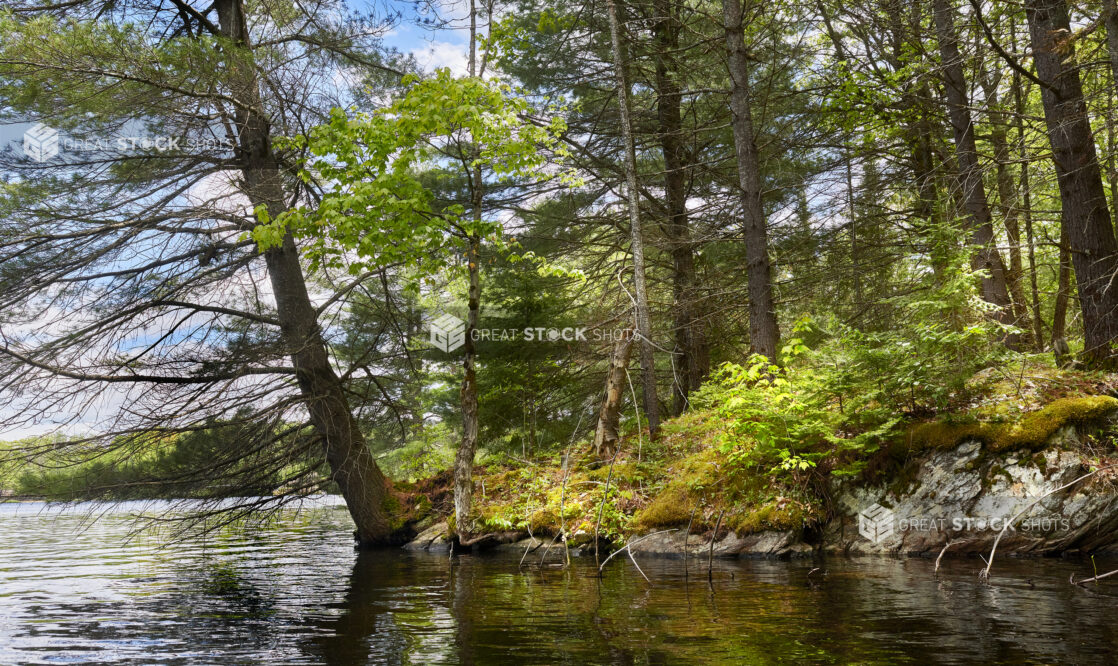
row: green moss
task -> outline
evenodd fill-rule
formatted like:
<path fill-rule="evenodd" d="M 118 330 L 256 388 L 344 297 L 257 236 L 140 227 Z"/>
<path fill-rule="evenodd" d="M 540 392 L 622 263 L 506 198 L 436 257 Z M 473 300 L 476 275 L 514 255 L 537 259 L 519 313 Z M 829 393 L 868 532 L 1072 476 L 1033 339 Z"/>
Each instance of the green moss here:
<path fill-rule="evenodd" d="M 634 477 L 637 471 L 637 465 L 632 462 L 618 462 L 613 468 L 612 481 L 627 480 Z M 610 466 L 606 464 L 594 469 L 590 470 L 586 472 L 586 478 L 603 482 L 610 477 Z"/>
<path fill-rule="evenodd" d="M 1118 399 L 1107 396 L 1090 396 L 1079 398 L 1066 398 L 1054 401 L 1040 410 L 1026 414 L 1016 423 L 1003 425 L 991 446 L 994 450 L 1006 450 L 1016 448 L 1028 448 L 1035 449 L 1041 447 L 1061 428 L 1068 425 L 1086 424 L 1103 418 L 1118 408 Z"/>
<path fill-rule="evenodd" d="M 998 476 L 1003 476 L 1008 483 L 1013 484 L 1014 478 L 1006 468 L 998 464 L 993 464 L 983 479 L 983 486 L 989 489 L 996 481 Z"/>
<path fill-rule="evenodd" d="M 402 529 L 413 520 L 413 516 L 411 512 L 403 510 L 403 506 L 398 496 L 390 490 L 386 494 L 385 498 L 382 504 L 389 519 L 389 526 L 391 531 L 396 531 Z"/>
<path fill-rule="evenodd" d="M 808 515 L 803 506 L 796 502 L 782 501 L 774 499 L 758 507 L 751 509 L 730 523 L 737 533 L 743 535 L 769 530 L 797 530 L 802 528 Z"/>
<path fill-rule="evenodd" d="M 982 441 L 990 451 L 1002 451 L 1016 449 L 1039 449 L 1061 428 L 1068 425 L 1079 425 L 1099 420 L 1118 409 L 1118 399 L 1107 396 L 1088 396 L 1059 399 L 1038 410 L 1027 413 L 1014 422 L 1006 423 L 976 421 L 959 423 L 943 420 L 918 425 L 910 431 L 912 444 L 916 448 L 950 449 L 965 440 L 972 439 Z"/>
<path fill-rule="evenodd" d="M 643 509 L 637 512 L 633 518 L 633 524 L 641 528 L 653 528 L 675 526 L 687 523 L 695 504 L 685 486 L 679 483 L 671 483 L 661 492 Z"/>
<path fill-rule="evenodd" d="M 528 518 L 528 525 L 534 534 L 555 534 L 559 531 L 560 520 L 557 512 L 546 508 L 533 512 Z"/>

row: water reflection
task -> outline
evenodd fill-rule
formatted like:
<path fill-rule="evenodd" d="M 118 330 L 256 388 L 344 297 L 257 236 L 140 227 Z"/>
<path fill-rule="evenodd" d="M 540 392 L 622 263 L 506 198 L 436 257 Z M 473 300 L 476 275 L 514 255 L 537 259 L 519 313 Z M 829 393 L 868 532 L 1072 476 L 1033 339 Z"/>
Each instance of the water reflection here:
<path fill-rule="evenodd" d="M 1118 650 L 1118 630 L 1114 626 L 1118 587 L 1102 585 L 1097 592 L 1068 586 L 1067 576 L 1090 565 L 1055 561 L 999 561 L 993 587 L 977 584 L 978 561 L 947 560 L 937 581 L 930 561 L 919 560 L 831 560 L 809 576 L 812 563 L 716 562 L 712 586 L 695 562 L 686 576 L 681 560 L 643 560 L 640 564 L 654 584 L 645 583 L 629 562 L 612 562 L 600 580 L 592 563 L 578 561 L 570 570 L 519 566 L 519 557 L 440 556 L 389 551 L 352 552 L 346 513 L 333 506 L 309 508 L 252 535 L 229 532 L 167 548 L 154 536 L 125 539 L 133 525 L 125 510 L 112 511 L 90 526 L 78 514 L 0 509 L 0 663 L 97 662 L 166 663 L 679 663 L 683 662 L 774 663 L 1111 663 Z"/>

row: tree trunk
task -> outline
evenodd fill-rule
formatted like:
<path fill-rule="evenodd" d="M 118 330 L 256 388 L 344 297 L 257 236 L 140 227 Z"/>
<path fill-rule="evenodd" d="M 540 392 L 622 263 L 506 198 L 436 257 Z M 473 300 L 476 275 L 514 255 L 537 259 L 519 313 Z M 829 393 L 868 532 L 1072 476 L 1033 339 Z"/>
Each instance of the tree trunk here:
<path fill-rule="evenodd" d="M 1102 16 L 1106 30 L 1106 37 L 1108 56 L 1111 70 L 1112 86 L 1118 89 L 1118 3 L 1114 0 L 1102 0 L 1103 16 Z"/>
<path fill-rule="evenodd" d="M 478 327 L 480 304 L 480 250 L 481 240 L 477 230 L 481 224 L 485 191 L 480 164 L 476 164 L 467 170 L 474 230 L 467 234 L 468 309 L 465 331 L 463 368 L 464 374 L 460 392 L 460 403 L 462 415 L 462 438 L 455 457 L 454 481 L 455 530 L 461 542 L 470 537 L 470 515 L 472 503 L 472 472 L 478 443 L 479 423 L 479 408 L 476 372 L 476 349 L 474 334 Z M 477 7 L 475 1 L 470 0 L 470 38 L 468 60 L 468 72 L 471 77 L 479 76 L 484 72 L 485 62 L 479 66 L 477 55 Z M 477 145 L 469 148 L 473 162 L 478 158 Z"/>
<path fill-rule="evenodd" d="M 710 367 L 704 327 L 697 313 L 696 280 L 693 249 L 686 207 L 686 177 L 690 165 L 684 144 L 681 105 L 681 91 L 676 80 L 677 64 L 673 53 L 679 48 L 679 28 L 676 0 L 656 0 L 656 15 L 658 20 L 653 29 L 656 40 L 656 59 L 657 113 L 660 143 L 665 165 L 664 186 L 664 202 L 668 218 L 664 228 L 673 262 L 674 321 L 677 376 L 673 393 L 673 414 L 683 413 L 689 393 L 700 386 Z"/>
<path fill-rule="evenodd" d="M 1059 340 L 1066 338 L 1066 328 L 1067 314 L 1070 296 L 1071 261 L 1068 243 L 1068 234 L 1066 229 L 1063 225 L 1061 229 L 1059 252 L 1058 283 L 1053 316 L 1051 344 L 1056 348 Z"/>
<path fill-rule="evenodd" d="M 1029 0 L 1025 3 L 1038 79 L 1043 83 L 1041 94 L 1054 164 L 1062 202 L 1062 224 L 1067 230 L 1067 240 L 1076 277 L 1085 335 L 1085 360 L 1094 365 L 1110 365 L 1113 358 L 1112 345 L 1118 337 L 1118 289 L 1111 285 L 1118 267 L 1118 244 L 1115 239 L 1083 92 L 1072 46 L 1060 41 L 1061 36 L 1071 34 L 1068 12 L 1065 0 Z"/>
<path fill-rule="evenodd" d="M 982 298 L 997 307 L 993 317 L 1005 324 L 1013 324 L 1013 319 L 1004 263 L 996 247 L 989 207 L 983 185 L 981 168 L 979 164 L 965 78 L 953 19 L 955 11 L 946 0 L 934 0 L 933 9 L 941 59 L 942 74 L 947 98 L 948 114 L 953 130 L 961 199 L 968 221 L 969 240 L 972 247 L 972 268 L 986 272 L 982 280 Z M 1012 336 L 1005 340 L 1012 347 L 1016 343 Z"/>
<path fill-rule="evenodd" d="M 942 220 L 938 206 L 939 188 L 935 149 L 933 143 L 939 132 L 932 122 L 928 101 L 933 97 L 925 79 L 914 80 L 904 87 L 901 101 L 906 120 L 905 133 L 910 166 L 916 191 L 915 215 L 920 225 L 920 235 L 930 261 L 937 283 L 941 283 L 948 267 L 948 255 Z M 902 13 L 903 5 L 902 0 L 886 0 L 881 3 L 888 16 L 892 52 L 883 51 L 893 70 L 898 72 L 910 65 L 916 52 L 912 47 L 921 35 L 923 18 L 919 1 L 910 3 L 910 14 L 907 26 Z M 848 190 L 852 190 L 852 184 L 848 184 Z M 828 25 L 834 41 L 833 31 Z"/>
<path fill-rule="evenodd" d="M 464 343 L 464 375 L 460 393 L 463 427 L 462 438 L 456 454 L 454 470 L 454 488 L 455 528 L 459 538 L 470 537 L 470 514 L 472 502 L 472 472 L 478 441 L 479 423 L 478 408 L 478 392 L 476 374 L 476 349 L 474 333 L 478 326 L 480 303 L 480 238 L 472 234 L 469 238 L 468 261 L 468 310 Z M 480 197 L 475 195 L 476 216 L 480 214 Z"/>
<path fill-rule="evenodd" d="M 999 104 L 996 82 L 989 77 L 988 72 L 984 72 L 981 82 L 986 98 L 990 121 L 990 133 L 989 138 L 993 151 L 999 207 L 1009 244 L 1009 255 L 1010 261 L 1006 274 L 1015 325 L 1025 330 L 1021 342 L 1026 345 L 1030 343 L 1033 331 L 1033 323 L 1030 318 L 1023 282 L 1024 269 L 1021 248 L 1022 243 L 1019 216 L 1018 193 L 1015 187 L 1013 177 L 1009 170 L 1010 152 L 1005 119 Z"/>
<path fill-rule="evenodd" d="M 740 196 L 744 215 L 744 238 L 746 245 L 747 280 L 750 303 L 751 350 L 776 363 L 779 344 L 779 333 L 773 300 L 767 229 L 761 197 L 760 165 L 753 131 L 749 83 L 749 57 L 744 42 L 743 18 L 740 0 L 723 0 L 723 15 L 731 88 L 731 121 L 737 160 Z"/>
<path fill-rule="evenodd" d="M 614 62 L 619 110 L 619 121 L 624 149 L 628 204 L 632 240 L 631 245 L 634 268 L 634 286 L 636 305 L 636 329 L 641 338 L 640 362 L 642 374 L 643 404 L 651 437 L 656 437 L 659 430 L 659 412 L 651 331 L 651 322 L 646 283 L 643 235 L 640 216 L 636 158 L 629 105 L 629 92 L 621 40 L 621 30 L 617 7 L 614 0 L 607 0 L 610 28 L 612 57 Z"/>
<path fill-rule="evenodd" d="M 1034 326 L 1034 347 L 1036 351 L 1042 351 L 1044 347 L 1043 318 L 1040 304 L 1035 249 L 1035 237 L 1032 218 L 1030 171 L 1030 161 L 1024 124 L 1024 117 L 1026 109 L 1022 78 L 1018 72 L 1014 72 L 1013 81 L 1014 106 L 1015 112 L 1015 128 L 1017 133 L 1019 158 L 1021 163 L 1019 187 L 1022 198 L 1022 215 L 1025 227 L 1031 297 L 1032 319 Z M 1011 39 L 1010 46 L 1016 52 L 1015 39 Z M 1014 25 L 1011 29 L 1011 36 L 1016 29 Z"/>
<path fill-rule="evenodd" d="M 264 256 L 274 294 L 283 342 L 295 368 L 297 383 L 316 433 L 321 437 L 326 458 L 356 526 L 355 537 L 363 544 L 385 543 L 390 537 L 390 523 L 385 507 L 387 483 L 368 448 L 348 403 L 342 384 L 330 361 L 315 310 L 310 300 L 294 239 L 287 233 L 281 246 L 265 251 Z M 239 136 L 238 159 L 243 178 L 244 191 L 254 208 L 263 205 L 273 218 L 286 210 L 278 160 L 272 151 L 269 123 L 263 115 L 258 82 L 253 69 L 231 63 L 229 73 L 234 97 L 240 102 L 234 114 Z M 216 4 L 222 34 L 244 48 L 251 48 L 241 0 L 219 0 Z"/>
<path fill-rule="evenodd" d="M 633 338 L 631 329 L 623 332 L 622 338 L 614 343 L 605 385 L 605 392 L 601 407 L 593 444 L 594 454 L 600 458 L 609 457 L 615 451 L 619 436 L 619 418 L 624 397 L 627 369 L 630 361 Z"/>

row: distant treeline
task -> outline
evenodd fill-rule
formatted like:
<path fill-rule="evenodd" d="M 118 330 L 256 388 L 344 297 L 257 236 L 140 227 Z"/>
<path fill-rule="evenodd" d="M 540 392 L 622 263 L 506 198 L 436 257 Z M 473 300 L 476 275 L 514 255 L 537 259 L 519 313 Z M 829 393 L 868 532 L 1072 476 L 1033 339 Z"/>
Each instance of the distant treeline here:
<path fill-rule="evenodd" d="M 0 445 L 6 454 L 0 467 L 0 487 L 8 497 L 59 500 L 193 498 L 207 498 L 269 494 L 283 479 L 306 478 L 319 487 L 323 482 L 313 464 L 294 461 L 278 466 L 274 463 L 275 453 L 285 445 L 278 441 L 259 447 L 259 451 L 247 452 L 236 423 L 214 421 L 206 428 L 182 433 L 152 434 L 145 447 L 107 447 L 102 444 L 74 445 L 74 439 L 58 436 L 32 438 Z M 34 456 L 18 458 L 9 454 L 36 450 Z"/>

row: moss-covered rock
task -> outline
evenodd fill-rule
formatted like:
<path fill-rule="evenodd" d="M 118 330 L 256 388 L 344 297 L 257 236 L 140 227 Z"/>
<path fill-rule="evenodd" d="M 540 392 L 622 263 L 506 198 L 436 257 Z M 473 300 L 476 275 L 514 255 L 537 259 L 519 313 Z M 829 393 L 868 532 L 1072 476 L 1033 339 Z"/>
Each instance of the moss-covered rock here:
<path fill-rule="evenodd" d="M 672 483 L 657 495 L 649 504 L 634 515 L 632 523 L 633 527 L 648 529 L 686 525 L 693 509 L 697 506 L 690 496 L 687 488 L 679 483 Z"/>
<path fill-rule="evenodd" d="M 1015 421 L 1001 422 L 975 420 L 968 422 L 955 422 L 945 419 L 917 425 L 909 431 L 913 448 L 919 450 L 928 448 L 941 450 L 953 448 L 963 441 L 971 439 L 982 441 L 990 451 L 1003 451 L 1015 449 L 1026 449 L 1035 450 L 1044 446 L 1060 428 L 1071 425 L 1082 425 L 1099 421 L 1118 411 L 1118 399 L 1108 396 L 1086 396 L 1055 400 L 1039 410 L 1028 412 Z"/>
<path fill-rule="evenodd" d="M 713 409 L 695 411 L 665 424 L 663 435 L 654 441 L 633 434 L 622 442 L 611 476 L 610 463 L 590 456 L 572 457 L 569 470 L 560 466 L 555 456 L 539 458 L 527 466 L 520 460 L 478 468 L 470 533 L 519 532 L 545 538 L 566 530 L 570 544 L 591 543 L 600 514 L 599 536 L 618 544 L 638 534 L 674 528 L 666 542 L 689 548 L 685 527 L 691 523 L 691 535 L 708 534 L 720 523 L 717 540 L 737 539 L 743 552 L 777 534 L 781 545 L 764 552 L 784 552 L 791 544 L 811 550 L 803 541 L 805 534 L 816 534 L 822 543 L 847 536 L 826 536 L 836 516 L 836 492 L 844 492 L 858 500 L 913 502 L 928 494 L 925 510 L 936 505 L 938 493 L 967 498 L 994 493 L 1007 496 L 1027 486 L 1051 482 L 1071 468 L 1084 433 L 1118 411 L 1118 399 L 1102 395 L 1063 395 L 1045 404 L 1040 396 L 1027 402 L 1018 395 L 989 396 L 966 412 L 911 426 L 901 424 L 884 436 L 880 447 L 851 450 L 815 440 L 790 447 L 799 453 L 815 453 L 818 467 L 783 470 L 763 446 L 746 436 L 726 437 L 725 423 Z M 415 516 L 443 517 L 452 511 L 449 501 L 408 503 Z M 835 472 L 851 461 L 863 465 L 857 474 Z M 449 476 L 437 486 L 449 498 Z M 451 516 L 446 530 L 453 536 L 456 527 Z"/>

